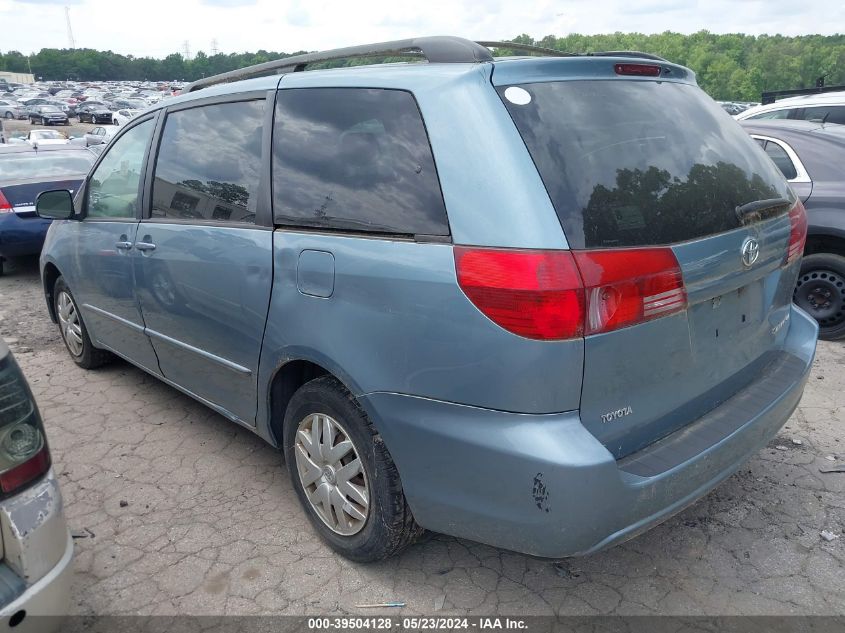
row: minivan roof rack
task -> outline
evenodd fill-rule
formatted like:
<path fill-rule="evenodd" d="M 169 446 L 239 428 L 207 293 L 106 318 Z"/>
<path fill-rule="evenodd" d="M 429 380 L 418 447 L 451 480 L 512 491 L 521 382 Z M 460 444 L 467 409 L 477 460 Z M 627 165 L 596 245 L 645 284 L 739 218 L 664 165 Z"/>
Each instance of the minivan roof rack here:
<path fill-rule="evenodd" d="M 547 56 L 576 56 L 576 54 L 540 46 L 524 44 L 514 42 L 498 41 L 476 41 L 476 44 L 489 48 L 502 48 L 517 51 L 535 52 Z"/>
<path fill-rule="evenodd" d="M 309 65 L 322 62 L 379 56 L 400 57 L 421 57 L 432 63 L 472 63 L 493 61 L 492 55 L 487 48 L 464 38 L 449 36 L 434 36 L 399 40 L 341 48 L 297 55 L 267 62 L 197 80 L 189 85 L 184 92 L 191 92 L 213 85 L 273 74 L 280 74 L 303 71 Z"/>

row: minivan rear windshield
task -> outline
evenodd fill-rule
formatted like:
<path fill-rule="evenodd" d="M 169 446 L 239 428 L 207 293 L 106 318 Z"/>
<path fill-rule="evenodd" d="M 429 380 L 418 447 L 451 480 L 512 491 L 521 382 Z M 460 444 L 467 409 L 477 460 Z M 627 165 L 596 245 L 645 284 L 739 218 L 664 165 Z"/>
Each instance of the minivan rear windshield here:
<path fill-rule="evenodd" d="M 571 248 L 610 248 L 678 243 L 737 228 L 750 218 L 740 219 L 736 207 L 755 201 L 779 198 L 795 199 L 785 180 L 764 153 L 738 124 L 696 86 L 672 82 L 621 80 L 571 80 L 496 87 L 530 153 L 548 191 Z M 786 211 L 782 206 L 751 219 L 760 220 Z"/>

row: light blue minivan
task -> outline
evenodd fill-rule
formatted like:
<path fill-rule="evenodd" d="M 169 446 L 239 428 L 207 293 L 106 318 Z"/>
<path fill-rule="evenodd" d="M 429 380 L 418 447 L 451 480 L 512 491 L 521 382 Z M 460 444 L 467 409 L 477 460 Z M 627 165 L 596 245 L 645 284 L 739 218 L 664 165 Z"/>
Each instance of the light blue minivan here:
<path fill-rule="evenodd" d="M 686 507 L 734 472 L 781 429 L 801 398 L 815 350 L 817 325 L 791 301 L 807 231 L 804 209 L 774 165 L 739 126 L 697 87 L 692 71 L 648 54 L 625 52 L 492 57 L 491 43 L 437 36 L 302 55 L 206 79 L 132 119 L 108 145 L 74 199 L 63 191 L 41 194 L 38 213 L 54 219 L 40 260 L 47 304 L 74 361 L 88 369 L 119 355 L 281 448 L 295 489 L 316 530 L 337 551 L 356 561 L 378 560 L 398 552 L 427 529 L 547 558 L 587 554 L 628 539 Z M 307 66 L 343 58 L 411 56 L 422 61 L 303 71 Z"/>

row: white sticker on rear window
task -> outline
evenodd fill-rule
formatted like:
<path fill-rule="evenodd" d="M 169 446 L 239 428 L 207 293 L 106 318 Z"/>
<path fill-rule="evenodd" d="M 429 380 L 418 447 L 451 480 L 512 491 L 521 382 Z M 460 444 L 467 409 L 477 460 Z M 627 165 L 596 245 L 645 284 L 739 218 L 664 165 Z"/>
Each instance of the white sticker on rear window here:
<path fill-rule="evenodd" d="M 511 86 L 504 91 L 504 95 L 507 100 L 516 105 L 526 105 L 530 103 L 532 98 L 529 92 L 521 87 Z"/>

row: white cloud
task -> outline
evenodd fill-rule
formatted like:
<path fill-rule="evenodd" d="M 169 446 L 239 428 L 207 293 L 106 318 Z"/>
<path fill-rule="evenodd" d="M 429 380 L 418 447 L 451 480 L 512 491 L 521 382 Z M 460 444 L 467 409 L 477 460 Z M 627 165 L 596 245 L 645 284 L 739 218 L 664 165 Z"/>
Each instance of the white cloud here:
<path fill-rule="evenodd" d="M 839 0 L 811 0 L 800 3 L 789 0 L 617 0 L 574 1 L 536 0 L 475 2 L 468 0 L 430 0 L 425 3 L 398 3 L 394 0 L 194 0 L 148 0 L 126 4 L 116 0 L 78 0 L 69 7 L 77 46 L 157 58 L 181 50 L 186 39 L 192 52 L 209 50 L 214 39 L 222 52 L 254 51 L 260 49 L 280 51 L 313 50 L 424 35 L 450 34 L 479 39 L 507 39 L 526 32 L 538 39 L 548 34 L 630 32 L 654 33 L 670 30 L 688 33 L 704 29 L 714 32 L 779 33 L 790 35 L 814 33 L 833 34 L 845 24 L 845 5 Z M 30 53 L 45 48 L 67 47 L 64 4 L 69 0 L 0 0 L 0 23 L 3 34 L 0 48 Z"/>

